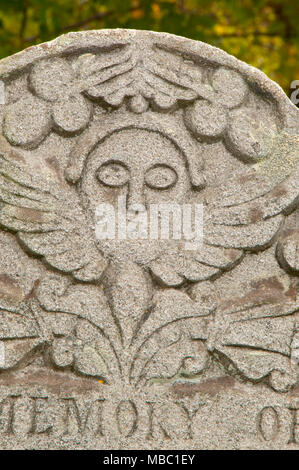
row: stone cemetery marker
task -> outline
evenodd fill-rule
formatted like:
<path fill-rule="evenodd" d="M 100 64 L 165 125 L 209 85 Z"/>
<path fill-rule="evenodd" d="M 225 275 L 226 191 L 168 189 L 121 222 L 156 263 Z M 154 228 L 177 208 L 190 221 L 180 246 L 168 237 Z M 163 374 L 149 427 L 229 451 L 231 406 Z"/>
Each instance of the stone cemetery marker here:
<path fill-rule="evenodd" d="M 261 72 L 209 45 L 166 34 L 119 29 L 68 34 L 48 43 L 35 46 L 0 62 L 1 98 L 0 189 L 0 448 L 5 449 L 292 449 L 299 448 L 299 232 L 298 228 L 299 174 L 299 113 L 280 88 Z"/>

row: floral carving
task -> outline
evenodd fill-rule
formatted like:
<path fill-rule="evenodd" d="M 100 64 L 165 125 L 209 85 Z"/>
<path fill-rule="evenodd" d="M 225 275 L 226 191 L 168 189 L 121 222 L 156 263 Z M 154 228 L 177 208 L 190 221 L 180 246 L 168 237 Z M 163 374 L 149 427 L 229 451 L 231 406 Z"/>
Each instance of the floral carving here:
<path fill-rule="evenodd" d="M 7 368 L 23 365 L 38 351 L 43 351 L 45 359 L 60 369 L 70 369 L 79 374 L 97 378 L 109 384 L 121 380 L 139 387 L 157 381 L 168 381 L 197 379 L 215 364 L 241 380 L 254 383 L 263 382 L 280 392 L 286 391 L 298 381 L 298 366 L 290 361 L 291 350 L 288 345 L 281 343 L 279 338 L 282 328 L 286 337 L 292 338 L 296 327 L 291 313 L 298 311 L 298 301 L 285 301 L 278 291 L 277 301 L 273 300 L 269 303 L 269 293 L 273 297 L 273 293 L 265 291 L 256 292 L 254 296 L 249 292 L 243 296 L 224 302 L 217 301 L 211 282 L 194 286 L 192 299 L 184 293 L 172 289 L 154 294 L 144 294 L 144 290 L 132 291 L 126 277 L 132 275 L 135 282 L 145 286 L 148 282 L 141 269 L 133 265 L 119 267 L 117 277 L 113 283 L 109 275 L 104 283 L 104 290 L 97 287 L 74 284 L 59 276 L 44 279 L 37 288 L 36 297 L 11 312 L 2 307 L 2 315 L 6 316 L 6 329 L 1 328 L 0 333 L 5 345 L 17 344 L 18 339 L 13 331 L 13 318 L 18 312 L 23 318 L 20 333 L 21 339 L 28 335 L 32 340 L 19 358 L 15 355 Z M 119 304 L 120 297 L 127 301 Z M 117 274 L 114 267 L 111 275 Z"/>
<path fill-rule="evenodd" d="M 91 116 L 92 107 L 80 92 L 78 88 L 78 78 L 70 64 L 66 60 L 60 59 L 53 59 L 49 60 L 42 60 L 32 67 L 29 77 L 29 85 L 34 95 L 30 95 L 26 98 L 20 100 L 10 105 L 5 117 L 4 124 L 4 133 L 11 144 L 27 147 L 35 147 L 45 138 L 53 126 L 59 130 L 71 135 L 82 131 L 89 123 Z M 18 122 L 22 122 L 22 127 L 18 126 Z"/>
<path fill-rule="evenodd" d="M 278 121 L 273 113 L 263 112 L 258 105 L 249 112 L 244 105 L 250 93 L 248 85 L 239 72 L 223 67 L 219 67 L 204 78 L 200 67 L 193 62 L 157 46 L 146 55 L 138 48 L 125 47 L 98 55 L 88 53 L 80 56 L 71 62 L 62 58 L 44 59 L 33 65 L 28 78 L 30 94 L 8 105 L 4 119 L 3 131 L 10 144 L 29 148 L 37 147 L 52 129 L 70 135 L 81 133 L 88 125 L 92 117 L 94 102 L 105 103 L 113 107 L 120 107 L 127 101 L 129 109 L 134 113 L 141 114 L 147 111 L 150 106 L 157 110 L 170 111 L 181 103 L 192 103 L 185 111 L 185 126 L 200 140 L 214 141 L 222 138 L 237 157 L 249 162 L 256 161 L 266 157 L 271 150 L 280 131 Z"/>

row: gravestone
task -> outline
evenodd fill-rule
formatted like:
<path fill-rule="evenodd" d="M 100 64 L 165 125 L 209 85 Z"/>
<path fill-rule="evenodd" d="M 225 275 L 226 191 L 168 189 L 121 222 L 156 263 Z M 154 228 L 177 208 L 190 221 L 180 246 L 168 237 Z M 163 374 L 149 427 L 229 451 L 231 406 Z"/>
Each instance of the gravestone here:
<path fill-rule="evenodd" d="M 0 194 L 0 449 L 299 449 L 299 278 L 298 182 L 299 172 L 299 112 L 279 87 L 258 70 L 207 44 L 166 34 L 129 30 L 103 30 L 68 34 L 48 43 L 35 46 L 0 62 L 1 95 Z"/>

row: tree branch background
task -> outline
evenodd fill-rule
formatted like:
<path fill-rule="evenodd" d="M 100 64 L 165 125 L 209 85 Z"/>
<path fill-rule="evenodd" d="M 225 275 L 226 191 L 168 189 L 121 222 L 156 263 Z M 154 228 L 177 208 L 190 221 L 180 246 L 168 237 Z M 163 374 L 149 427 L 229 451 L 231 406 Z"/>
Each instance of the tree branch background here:
<path fill-rule="evenodd" d="M 203 41 L 223 49 L 238 58 L 264 71 L 270 78 L 279 83 L 289 96 L 291 82 L 299 78 L 299 0 L 247 0 L 241 1 L 229 0 L 117 0 L 0 0 L 0 59 L 32 45 L 47 41 L 67 32 L 107 28 L 125 28 L 142 29 L 167 32 Z"/>

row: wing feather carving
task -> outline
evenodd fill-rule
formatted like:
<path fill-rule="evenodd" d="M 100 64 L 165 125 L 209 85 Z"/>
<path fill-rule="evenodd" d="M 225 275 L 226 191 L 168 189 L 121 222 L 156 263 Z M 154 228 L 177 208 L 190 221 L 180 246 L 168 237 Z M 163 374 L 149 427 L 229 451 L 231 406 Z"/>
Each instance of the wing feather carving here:
<path fill-rule="evenodd" d="M 256 165 L 250 170 L 235 175 L 217 189 L 215 198 L 212 203 L 211 220 L 208 233 L 208 243 L 226 247 L 253 249 L 265 247 L 272 242 L 280 228 L 285 216 L 289 214 L 297 208 L 299 203 L 299 145 L 298 138 L 285 135 L 283 141 L 266 161 Z M 281 144 L 285 147 L 286 167 L 282 168 L 276 164 L 281 157 Z"/>
<path fill-rule="evenodd" d="M 0 224 L 4 228 L 17 233 L 18 238 L 24 248 L 34 254 L 42 256 L 47 264 L 60 271 L 72 274 L 74 278 L 84 281 L 94 281 L 100 278 L 106 266 L 106 261 L 96 248 L 86 217 L 75 194 L 66 187 L 55 187 L 39 176 L 32 176 L 23 168 L 10 161 L 5 155 L 0 155 Z"/>

